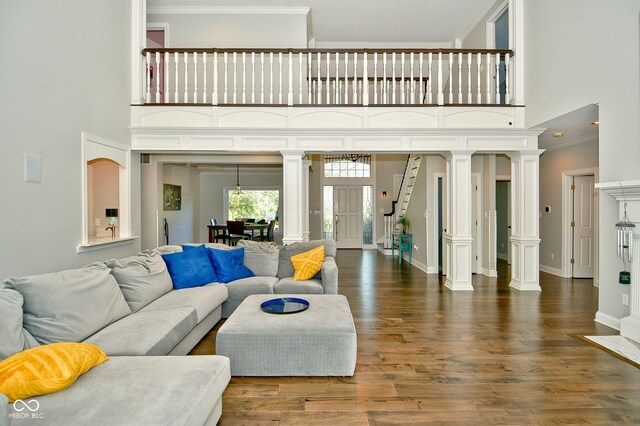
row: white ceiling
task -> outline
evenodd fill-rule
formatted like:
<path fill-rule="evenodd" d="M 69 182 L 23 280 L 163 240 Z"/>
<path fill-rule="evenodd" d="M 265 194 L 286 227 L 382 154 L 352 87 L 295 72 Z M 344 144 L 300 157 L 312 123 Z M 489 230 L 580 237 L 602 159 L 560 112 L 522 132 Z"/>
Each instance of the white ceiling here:
<path fill-rule="evenodd" d="M 599 108 L 596 104 L 591 104 L 533 127 L 548 129 L 539 136 L 539 148 L 544 149 L 548 149 L 561 145 L 577 143 L 593 139 L 598 137 L 598 124 L 591 124 L 599 119 Z M 559 137 L 554 137 L 553 134 L 561 131 L 563 135 Z"/>
<path fill-rule="evenodd" d="M 450 47 L 455 39 L 461 38 L 477 21 L 496 0 L 307 0 L 147 0 L 148 7 L 176 6 L 229 7 L 309 7 L 311 19 L 311 38 L 315 38 L 317 45 L 343 47 L 369 47 L 377 45 L 389 46 L 396 44 L 408 47 Z"/>

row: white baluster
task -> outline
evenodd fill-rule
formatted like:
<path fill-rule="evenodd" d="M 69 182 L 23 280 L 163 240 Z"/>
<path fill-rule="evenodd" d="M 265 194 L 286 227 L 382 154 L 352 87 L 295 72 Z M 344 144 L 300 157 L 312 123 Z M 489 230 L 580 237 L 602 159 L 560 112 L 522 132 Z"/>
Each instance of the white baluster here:
<path fill-rule="evenodd" d="M 317 89 L 316 99 L 318 104 L 322 104 L 322 92 L 321 71 L 321 53 L 317 51 L 317 85 L 316 89 Z"/>
<path fill-rule="evenodd" d="M 449 55 L 449 95 L 448 99 L 450 104 L 454 104 L 453 93 L 453 66 L 454 58 L 453 53 L 450 52 Z"/>
<path fill-rule="evenodd" d="M 303 101 L 303 53 L 299 52 L 298 58 L 299 62 L 299 94 L 298 104 L 302 105 Z"/>
<path fill-rule="evenodd" d="M 373 96 L 374 98 L 373 103 L 376 104 L 378 103 L 378 85 L 377 71 L 378 53 L 374 51 L 374 59 L 373 57 L 374 65 L 373 63 L 374 71 L 374 78 L 373 83 L 374 81 L 373 90 Z"/>
<path fill-rule="evenodd" d="M 246 102 L 246 52 L 242 52 L 242 103 L 245 104 Z"/>
<path fill-rule="evenodd" d="M 151 103 L 151 71 L 152 67 L 151 62 L 151 53 L 147 51 L 146 56 L 146 90 L 145 99 L 147 103 Z"/>
<path fill-rule="evenodd" d="M 353 84 L 352 86 L 353 90 L 353 94 L 352 103 L 356 104 L 357 102 L 358 104 L 358 80 L 357 75 L 358 57 L 358 53 L 356 52 L 355 51 L 353 55 L 354 59 L 354 67 Z"/>
<path fill-rule="evenodd" d="M 494 82 L 495 80 L 495 104 L 501 104 L 500 89 L 499 69 L 500 65 L 500 54 L 496 52 L 495 59 L 495 77 Z"/>
<path fill-rule="evenodd" d="M 415 97 L 414 66 L 414 54 L 412 51 L 410 54 L 410 104 L 415 104 Z"/>
<path fill-rule="evenodd" d="M 288 97 L 287 104 L 291 106 L 293 105 L 293 101 L 294 97 L 293 92 L 293 53 L 290 49 L 289 51 L 289 55 L 288 62 L 289 60 L 288 73 Z"/>
<path fill-rule="evenodd" d="M 482 57 L 482 53 L 477 53 L 477 103 L 480 104 L 482 103 L 481 80 Z"/>
<path fill-rule="evenodd" d="M 255 52 L 251 52 L 251 68 L 252 84 L 251 99 L 251 103 L 255 105 L 255 84 L 256 86 L 255 79 Z"/>
<path fill-rule="evenodd" d="M 261 88 L 260 103 L 263 104 L 265 103 L 265 76 L 264 67 L 265 57 L 264 52 L 261 52 L 260 56 L 261 70 Z"/>
<path fill-rule="evenodd" d="M 467 103 L 470 104 L 472 103 L 472 93 L 471 88 L 472 84 L 471 75 L 471 70 L 472 60 L 473 56 L 472 53 L 468 53 L 467 62 L 467 90 L 468 88 L 467 97 Z"/>
<path fill-rule="evenodd" d="M 405 54 L 403 51 L 401 54 L 401 73 L 400 88 L 401 92 L 400 96 L 401 100 L 400 102 L 401 104 L 405 104 L 406 103 L 405 90 Z"/>
<path fill-rule="evenodd" d="M 508 52 L 505 56 L 505 81 L 506 85 L 505 90 L 505 104 L 511 104 L 510 85 L 510 55 Z"/>
<path fill-rule="evenodd" d="M 194 52 L 194 62 L 193 60 L 194 66 L 194 95 L 193 97 L 194 103 L 197 103 L 198 96 L 197 89 L 198 84 L 197 73 L 197 56 L 198 56 L 197 52 Z"/>
<path fill-rule="evenodd" d="M 329 104 L 331 103 L 330 80 L 331 82 L 330 75 L 330 52 L 326 52 L 326 62 L 327 62 L 326 66 L 327 70 L 326 87 L 326 103 Z"/>
<path fill-rule="evenodd" d="M 203 52 L 203 93 L 202 102 L 206 104 L 207 96 L 207 52 Z"/>
<path fill-rule="evenodd" d="M 234 104 L 238 103 L 237 102 L 237 52 L 233 52 L 233 86 L 232 99 Z"/>
<path fill-rule="evenodd" d="M 432 104 L 433 102 L 432 77 L 432 52 L 429 52 L 428 57 L 428 75 L 427 84 L 428 100 L 427 104 Z"/>
<path fill-rule="evenodd" d="M 382 99 L 383 104 L 387 104 L 388 102 L 388 95 L 387 90 L 388 86 L 387 77 L 387 52 L 383 52 L 383 70 L 382 91 L 382 95 L 383 101 Z"/>
<path fill-rule="evenodd" d="M 179 54 L 178 52 L 174 52 L 175 72 L 175 82 L 174 101 L 175 103 L 179 103 Z"/>
<path fill-rule="evenodd" d="M 184 52 L 184 90 L 183 97 L 184 95 L 183 101 L 184 103 L 188 103 L 188 56 L 189 56 L 188 52 Z"/>
<path fill-rule="evenodd" d="M 313 85 L 312 76 L 312 53 L 308 52 L 307 56 L 308 74 L 307 81 L 308 79 L 308 103 L 311 104 L 312 102 L 312 83 Z"/>
<path fill-rule="evenodd" d="M 344 86 L 344 104 L 348 104 L 349 91 L 348 90 L 348 54 L 349 53 L 345 52 L 345 65 Z"/>
<path fill-rule="evenodd" d="M 218 54 L 217 49 L 214 53 L 213 64 L 214 65 L 213 76 L 214 81 L 213 82 L 213 90 L 212 101 L 214 105 L 218 105 Z"/>
<path fill-rule="evenodd" d="M 392 98 L 391 102 L 392 104 L 396 104 L 396 54 L 394 51 L 392 54 Z"/>
<path fill-rule="evenodd" d="M 335 63 L 336 61 L 335 69 L 335 73 L 334 94 L 334 104 L 339 104 L 340 102 L 339 90 L 340 86 L 339 81 L 339 54 L 337 51 L 335 54 Z"/>
<path fill-rule="evenodd" d="M 269 52 L 270 68 L 270 99 L 269 103 L 272 104 L 274 103 L 273 90 L 274 83 L 273 82 L 273 60 L 274 56 L 273 52 Z"/>
<path fill-rule="evenodd" d="M 486 57 L 486 103 L 489 104 L 491 103 L 491 54 L 487 52 Z"/>
<path fill-rule="evenodd" d="M 225 51 L 224 54 L 223 58 L 224 66 L 224 90 L 223 101 L 225 104 L 228 103 L 228 52 Z"/>
<path fill-rule="evenodd" d="M 368 69 L 368 53 L 366 50 L 363 55 L 363 78 L 362 99 L 362 104 L 366 106 L 369 105 L 369 92 Z"/>
<path fill-rule="evenodd" d="M 283 104 L 283 56 L 282 52 L 279 52 L 278 56 L 279 66 L 279 93 L 278 102 L 279 104 Z"/>
<path fill-rule="evenodd" d="M 160 63 L 161 65 L 160 57 L 160 53 L 156 51 L 155 60 L 155 76 L 156 84 L 155 103 L 159 103 L 161 102 L 160 97 L 160 68 L 161 70 Z"/>
<path fill-rule="evenodd" d="M 425 96 L 424 89 L 423 74 L 423 70 L 424 52 L 420 52 L 419 57 L 419 99 L 418 103 L 422 104 L 423 103 L 424 103 Z"/>
<path fill-rule="evenodd" d="M 164 58 L 164 82 L 165 80 L 164 94 L 163 98 L 165 103 L 169 103 L 169 73 L 170 53 L 165 53 L 163 54 Z"/>
<path fill-rule="evenodd" d="M 438 55 L 438 105 L 442 105 L 444 104 L 443 81 L 443 71 L 442 66 L 443 68 L 442 52 L 439 52 Z"/>
<path fill-rule="evenodd" d="M 463 81 L 462 78 L 462 70 L 463 54 L 459 52 L 458 57 L 458 103 L 463 103 L 462 92 Z"/>

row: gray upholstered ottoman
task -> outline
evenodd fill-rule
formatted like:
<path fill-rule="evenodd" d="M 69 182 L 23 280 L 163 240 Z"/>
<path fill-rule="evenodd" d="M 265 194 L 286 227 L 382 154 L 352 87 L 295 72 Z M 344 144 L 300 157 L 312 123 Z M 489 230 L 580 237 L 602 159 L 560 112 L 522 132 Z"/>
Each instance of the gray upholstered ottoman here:
<path fill-rule="evenodd" d="M 352 376 L 355 370 L 357 346 L 355 327 L 347 299 L 341 295 L 282 295 L 265 294 L 248 296 L 219 329 L 216 340 L 216 353 L 230 358 L 232 376 Z M 310 306 L 307 310 L 299 313 L 281 315 L 265 313 L 260 308 L 260 303 L 277 297 L 298 297 L 309 301 Z"/>

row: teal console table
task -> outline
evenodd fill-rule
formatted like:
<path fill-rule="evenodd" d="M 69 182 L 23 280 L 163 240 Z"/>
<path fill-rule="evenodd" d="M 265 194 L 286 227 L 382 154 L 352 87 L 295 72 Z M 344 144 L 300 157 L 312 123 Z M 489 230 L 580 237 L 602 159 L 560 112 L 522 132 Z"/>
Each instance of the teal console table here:
<path fill-rule="evenodd" d="M 392 236 L 392 257 L 396 256 L 395 255 L 395 249 L 397 248 L 399 252 L 399 262 L 402 263 L 403 257 L 403 252 L 408 252 L 409 256 L 409 261 L 411 264 L 412 258 L 412 246 L 413 248 L 412 239 L 412 234 L 404 233 L 398 234 L 394 233 Z"/>

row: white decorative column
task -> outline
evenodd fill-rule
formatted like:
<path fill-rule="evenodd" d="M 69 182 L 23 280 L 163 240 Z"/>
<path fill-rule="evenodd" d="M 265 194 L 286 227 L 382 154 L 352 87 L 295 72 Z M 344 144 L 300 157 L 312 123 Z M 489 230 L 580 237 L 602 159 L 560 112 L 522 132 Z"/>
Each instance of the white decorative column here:
<path fill-rule="evenodd" d="M 627 213 L 629 218 L 636 226 L 633 230 L 631 273 L 631 281 L 629 291 L 629 315 L 621 319 L 620 324 L 620 334 L 624 337 L 640 343 L 640 223 L 635 221 L 640 215 L 640 181 L 624 181 L 622 182 L 615 182 L 599 183 L 595 185 L 596 188 L 607 193 L 616 199 L 619 204 L 619 219 L 624 215 L 624 204 L 627 203 Z M 612 223 L 612 228 L 608 230 L 605 229 L 601 232 L 616 232 Z M 611 246 L 611 250 L 615 249 Z"/>
<path fill-rule="evenodd" d="M 310 210 L 309 209 L 309 175 L 311 160 L 305 159 L 302 162 L 303 192 L 303 212 L 302 216 L 303 222 L 303 241 L 309 241 L 310 230 L 309 219 Z"/>
<path fill-rule="evenodd" d="M 511 227 L 512 233 L 510 238 L 512 250 L 511 279 L 510 286 L 518 290 L 535 291 L 540 291 L 539 275 L 539 156 L 543 150 L 528 150 L 510 154 L 511 160 L 511 204 L 512 220 Z"/>
<path fill-rule="evenodd" d="M 303 173 L 303 159 L 304 151 L 296 150 L 289 151 L 281 151 L 283 158 L 283 210 L 280 215 L 282 219 L 283 227 L 283 244 L 289 244 L 295 242 L 303 241 L 304 235 L 304 219 L 303 214 L 305 202 L 304 180 Z"/>
<path fill-rule="evenodd" d="M 445 286 L 452 290 L 473 290 L 472 281 L 472 194 L 471 171 L 471 156 L 474 151 L 457 151 L 445 154 L 446 162 L 447 207 L 447 229 L 444 236 L 446 249 L 446 277 Z"/>

